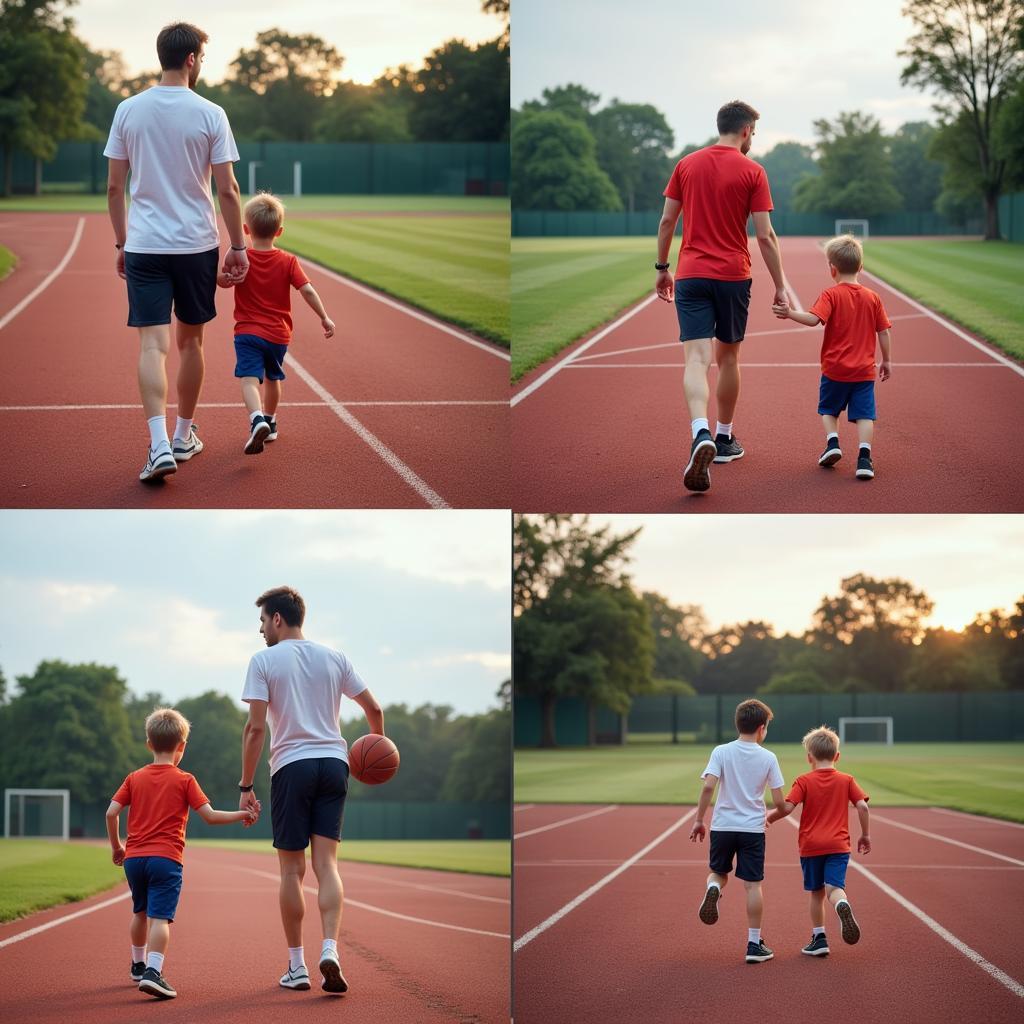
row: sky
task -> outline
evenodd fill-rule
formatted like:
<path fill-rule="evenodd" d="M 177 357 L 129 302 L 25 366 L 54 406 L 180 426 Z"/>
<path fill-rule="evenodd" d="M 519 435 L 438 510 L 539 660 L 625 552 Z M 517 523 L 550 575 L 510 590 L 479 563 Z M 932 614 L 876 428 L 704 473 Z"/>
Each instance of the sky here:
<path fill-rule="evenodd" d="M 264 647 L 255 600 L 265 589 L 286 584 L 297 588 L 307 604 L 304 636 L 343 650 L 382 704 L 448 704 L 461 713 L 476 713 L 497 706 L 496 691 L 510 673 L 511 521 L 504 511 L 143 511 L 0 511 L 0 617 L 6 623 L 0 642 L 0 664 L 9 684 L 47 659 L 115 665 L 137 696 L 156 691 L 172 702 L 212 690 L 239 697 L 250 657 Z"/>
<path fill-rule="evenodd" d="M 146 4 L 144 16 L 126 16 L 125 0 L 82 0 L 69 11 L 76 24 L 76 34 L 94 50 L 121 51 L 130 77 L 158 67 L 154 40 L 162 27 L 175 20 L 193 23 L 209 35 L 202 79 L 212 85 L 221 81 L 239 50 L 253 46 L 257 33 L 275 27 L 294 34 L 316 34 L 331 44 L 346 58 L 341 70 L 342 79 L 368 84 L 387 68 L 406 63 L 418 68 L 427 54 L 450 38 L 460 38 L 471 45 L 497 37 L 504 25 L 495 15 L 482 14 L 480 0 L 290 0 L 221 0 L 214 4 L 201 0 L 181 0 L 169 5 Z"/>
<path fill-rule="evenodd" d="M 652 104 L 664 113 L 675 134 L 676 152 L 688 144 L 703 144 L 714 135 L 717 108 L 736 98 L 749 103 L 761 113 L 751 155 L 764 154 L 780 141 L 814 142 L 813 121 L 834 118 L 842 111 L 859 110 L 875 115 L 889 133 L 908 121 L 933 120 L 932 99 L 915 88 L 899 86 L 899 77 L 904 61 L 895 54 L 911 33 L 912 23 L 901 15 L 902 0 L 862 0 L 858 3 L 823 3 L 819 0 L 788 0 L 780 5 L 751 0 L 683 4 L 676 0 L 653 0 L 628 6 L 617 0 L 514 0 L 512 23 L 512 105 L 518 108 L 526 99 L 539 99 L 544 88 L 573 82 L 602 96 L 602 106 L 614 98 L 627 102 Z"/>
<path fill-rule="evenodd" d="M 840 580 L 861 572 L 876 578 L 902 577 L 933 600 L 935 608 L 926 625 L 960 630 L 978 613 L 998 607 L 1010 609 L 1024 593 L 1024 516 L 862 515 L 704 516 L 591 516 L 592 524 L 612 523 L 617 534 L 643 525 L 629 570 L 637 590 L 652 590 L 667 596 L 675 605 L 702 605 L 712 628 L 759 619 L 775 625 L 777 633 L 803 634 L 823 597 L 840 593 Z"/>

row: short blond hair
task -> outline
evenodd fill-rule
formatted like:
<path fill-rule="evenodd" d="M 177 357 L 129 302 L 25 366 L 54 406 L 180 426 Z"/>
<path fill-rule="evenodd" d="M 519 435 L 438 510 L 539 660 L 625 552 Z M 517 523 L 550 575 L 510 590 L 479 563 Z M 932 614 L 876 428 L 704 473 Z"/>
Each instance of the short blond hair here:
<path fill-rule="evenodd" d="M 249 227 L 251 233 L 254 237 L 262 239 L 273 238 L 283 224 L 285 209 L 280 200 L 269 192 L 260 192 L 248 201 L 244 209 L 245 222 Z"/>
<path fill-rule="evenodd" d="M 839 752 L 840 741 L 838 735 L 828 727 L 823 725 L 805 734 L 802 742 L 805 749 L 816 761 L 834 761 Z"/>
<path fill-rule="evenodd" d="M 147 739 L 155 752 L 165 753 L 174 751 L 181 743 L 187 742 L 190 732 L 190 722 L 174 708 L 157 708 L 146 718 L 145 727 Z"/>
<path fill-rule="evenodd" d="M 859 272 L 863 266 L 863 248 L 861 243 L 854 235 L 846 234 L 831 239 L 826 245 L 825 252 L 829 263 L 836 267 L 840 273 L 851 274 Z"/>

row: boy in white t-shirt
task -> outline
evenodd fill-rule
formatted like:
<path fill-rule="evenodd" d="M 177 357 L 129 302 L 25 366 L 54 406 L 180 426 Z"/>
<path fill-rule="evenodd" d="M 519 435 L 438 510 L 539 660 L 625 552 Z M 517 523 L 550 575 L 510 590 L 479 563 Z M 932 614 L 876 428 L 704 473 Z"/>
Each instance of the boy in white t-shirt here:
<path fill-rule="evenodd" d="M 719 790 L 711 823 L 710 860 L 706 892 L 699 911 L 700 920 L 710 926 L 718 921 L 718 903 L 736 858 L 736 875 L 745 885 L 748 923 L 747 964 L 770 960 L 774 955 L 761 938 L 763 903 L 761 888 L 764 872 L 766 814 L 763 791 L 769 787 L 776 809 L 784 807 L 784 778 L 775 754 L 761 747 L 773 716 L 771 709 L 760 700 L 750 699 L 737 705 L 734 717 L 739 739 L 715 747 L 702 776 L 704 782 L 690 836 L 691 841 L 703 841 L 706 833 L 704 819 L 717 785 Z"/>

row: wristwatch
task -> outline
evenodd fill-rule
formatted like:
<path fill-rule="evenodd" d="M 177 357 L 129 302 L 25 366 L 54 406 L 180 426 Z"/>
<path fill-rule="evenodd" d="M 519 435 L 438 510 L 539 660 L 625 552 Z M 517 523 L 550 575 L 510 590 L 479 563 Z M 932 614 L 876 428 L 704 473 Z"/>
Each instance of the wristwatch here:
<path fill-rule="evenodd" d="M 244 251 L 246 250 L 246 246 L 244 246 L 244 245 L 240 247 L 232 245 L 231 248 L 234 251 Z"/>
<path fill-rule="evenodd" d="M 668 263 L 661 263 L 655 262 L 654 266 L 657 271 L 668 271 L 670 264 Z"/>
<path fill-rule="evenodd" d="M 250 792 L 254 789 L 254 784 L 244 785 L 239 784 L 239 791 L 244 793 L 245 792 Z"/>
<path fill-rule="evenodd" d="M 124 249 L 124 243 L 115 243 L 115 249 L 120 250 Z"/>

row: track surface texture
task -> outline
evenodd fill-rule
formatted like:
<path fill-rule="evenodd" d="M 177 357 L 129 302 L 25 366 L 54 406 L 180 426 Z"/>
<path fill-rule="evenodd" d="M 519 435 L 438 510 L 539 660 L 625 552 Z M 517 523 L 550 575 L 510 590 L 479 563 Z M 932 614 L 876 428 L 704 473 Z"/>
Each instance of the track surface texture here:
<path fill-rule="evenodd" d="M 860 281 L 880 294 L 893 324 L 893 377 L 876 385 L 878 417 L 873 448 L 876 476 L 868 482 L 855 479 L 856 429 L 843 418 L 840 422 L 841 462 L 831 470 L 816 465 L 825 439 L 817 407 L 821 329 L 776 319 L 769 309 L 774 290 L 759 254 L 754 251 L 751 310 L 741 357 L 742 382 L 734 429 L 747 454 L 733 463 L 711 466 L 711 491 L 697 495 L 684 490 L 681 477 L 689 456 L 690 425 L 683 392 L 683 354 L 674 307 L 651 296 L 524 378 L 513 392 L 512 422 L 516 509 L 537 512 L 985 512 L 1024 511 L 1024 457 L 1003 440 L 1024 436 L 1024 367 L 962 329 L 939 320 L 868 273 Z M 783 238 L 783 261 L 791 292 L 805 309 L 829 283 L 822 252 L 813 238 Z M 712 368 L 709 418 L 714 425 L 716 371 Z"/>

